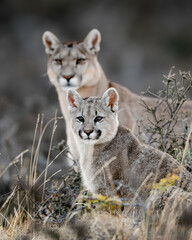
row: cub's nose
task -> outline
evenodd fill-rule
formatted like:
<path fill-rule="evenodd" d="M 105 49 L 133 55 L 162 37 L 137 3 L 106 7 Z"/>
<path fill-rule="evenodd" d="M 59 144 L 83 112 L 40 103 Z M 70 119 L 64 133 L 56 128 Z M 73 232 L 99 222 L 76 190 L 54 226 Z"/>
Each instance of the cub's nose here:
<path fill-rule="evenodd" d="M 85 129 L 84 131 L 88 136 L 94 131 L 91 129 L 89 130 Z"/>
<path fill-rule="evenodd" d="M 75 74 L 71 75 L 73 74 L 69 75 L 63 75 L 64 78 L 68 81 L 75 76 L 73 75 Z"/>

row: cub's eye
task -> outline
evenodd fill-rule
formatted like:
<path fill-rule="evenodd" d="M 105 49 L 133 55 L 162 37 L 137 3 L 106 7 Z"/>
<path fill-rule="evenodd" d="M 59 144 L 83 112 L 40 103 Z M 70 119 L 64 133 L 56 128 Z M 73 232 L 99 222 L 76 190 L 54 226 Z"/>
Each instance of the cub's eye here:
<path fill-rule="evenodd" d="M 53 62 L 58 65 L 62 65 L 62 59 L 54 59 Z"/>
<path fill-rule="evenodd" d="M 85 58 L 80 58 L 76 60 L 76 64 L 78 65 L 79 64 L 84 64 L 86 60 Z"/>
<path fill-rule="evenodd" d="M 103 118 L 104 117 L 98 116 L 94 119 L 94 122 L 100 122 Z"/>
<path fill-rule="evenodd" d="M 81 122 L 84 122 L 84 118 L 80 116 L 76 118 L 78 119 L 77 120 Z"/>

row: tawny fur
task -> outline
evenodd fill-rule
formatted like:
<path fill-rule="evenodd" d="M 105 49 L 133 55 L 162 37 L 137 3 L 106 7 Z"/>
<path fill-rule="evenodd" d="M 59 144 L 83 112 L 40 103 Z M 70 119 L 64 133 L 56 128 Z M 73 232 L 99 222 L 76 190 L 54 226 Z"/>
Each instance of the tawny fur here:
<path fill-rule="evenodd" d="M 67 140 L 71 153 L 75 159 L 79 159 L 80 154 L 77 149 L 78 149 L 69 124 L 70 120 L 70 116 L 67 107 L 66 96 L 66 92 L 69 87 L 76 89 L 80 95 L 84 98 L 91 96 L 101 97 L 106 90 L 110 87 L 114 87 L 119 93 L 119 120 L 120 124 L 131 129 L 134 133 L 138 132 L 136 120 L 140 119 L 144 125 L 149 125 L 148 117 L 151 121 L 151 117 L 141 105 L 139 101 L 141 96 L 136 95 L 126 88 L 116 83 L 109 82 L 102 68 L 97 59 L 97 54 L 100 49 L 101 36 L 98 30 L 93 29 L 82 42 L 72 42 L 62 43 L 52 32 L 45 32 L 43 36 L 43 42 L 45 46 L 45 50 L 48 55 L 48 75 L 51 82 L 55 87 L 57 92 L 60 104 L 61 110 L 65 119 L 66 123 Z M 184 103 L 177 116 L 182 119 L 187 115 L 191 116 L 192 112 L 192 103 L 188 101 Z M 147 103 L 149 107 L 155 105 L 156 101 L 155 99 L 144 97 L 145 102 Z M 164 116 L 169 114 L 164 110 L 163 104 L 158 111 L 157 118 L 161 119 L 162 111 Z M 181 123 L 178 123 L 175 127 L 174 132 L 177 133 L 183 132 Z M 65 76 L 69 77 L 74 76 L 69 80 L 70 86 L 66 86 L 66 81 Z M 189 122 L 190 124 L 191 118 L 190 117 Z"/>
<path fill-rule="evenodd" d="M 114 88 L 109 88 L 101 98 L 97 98 L 91 97 L 83 100 L 76 91 L 70 90 L 68 94 L 69 110 L 72 118 L 71 123 L 74 136 L 79 146 L 80 158 L 80 167 L 85 188 L 95 194 L 100 194 L 109 195 L 114 194 L 115 190 L 114 182 L 121 183 L 126 186 L 119 189 L 117 193 L 122 197 L 133 197 L 138 190 L 142 200 L 146 200 L 149 196 L 150 191 L 153 183 L 159 182 L 160 178 L 165 178 L 167 174 L 176 171 L 180 178 L 178 186 L 187 191 L 192 191 L 192 175 L 186 170 L 172 157 L 168 154 L 162 152 L 150 146 L 140 143 L 130 130 L 120 125 L 117 120 L 118 110 L 118 94 Z M 85 129 L 93 130 L 87 136 Z M 84 118 L 83 122 L 78 120 L 80 116 Z M 98 116 L 102 116 L 101 120 L 97 122 Z M 100 135 L 96 135 L 100 130 Z M 142 185 L 146 180 L 146 184 Z M 116 93 L 116 98 L 113 97 Z"/>

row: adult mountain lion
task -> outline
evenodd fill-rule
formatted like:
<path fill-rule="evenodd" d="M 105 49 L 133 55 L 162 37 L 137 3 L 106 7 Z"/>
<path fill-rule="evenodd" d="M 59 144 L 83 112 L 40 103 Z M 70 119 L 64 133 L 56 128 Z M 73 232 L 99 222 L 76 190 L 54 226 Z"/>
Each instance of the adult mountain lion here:
<path fill-rule="evenodd" d="M 119 96 L 117 92 L 114 88 L 109 88 L 101 98 L 91 97 L 83 99 L 75 90 L 69 90 L 67 98 L 71 117 L 70 123 L 80 152 L 80 168 L 84 185 L 91 193 L 96 194 L 111 195 L 115 189 L 113 184 L 115 180 L 120 183 L 127 186 L 126 188 L 118 188 L 118 194 L 122 197 L 133 197 L 138 190 L 148 178 L 147 182 L 140 190 L 141 198 L 145 201 L 148 197 L 153 183 L 158 182 L 172 171 L 177 170 L 180 172 L 179 180 L 180 182 L 179 186 L 183 189 L 190 191 L 192 190 L 192 175 L 186 169 L 182 168 L 176 160 L 168 154 L 160 151 L 150 146 L 140 143 L 129 129 L 118 124 L 118 106 Z"/>
<path fill-rule="evenodd" d="M 127 89 L 115 83 L 109 82 L 104 73 L 102 68 L 97 59 L 97 54 L 100 49 L 101 33 L 97 30 L 93 28 L 82 42 L 68 42 L 62 43 L 53 33 L 46 31 L 43 35 L 43 42 L 45 46 L 45 51 L 48 56 L 48 75 L 51 82 L 55 87 L 57 92 L 62 112 L 66 121 L 67 140 L 71 153 L 75 159 L 79 159 L 79 154 L 77 145 L 72 134 L 71 128 L 69 124 L 69 120 L 70 116 L 68 111 L 66 99 L 66 91 L 70 88 L 76 89 L 83 98 L 93 96 L 101 97 L 104 91 L 106 91 L 109 87 L 113 87 L 118 91 L 120 99 L 119 100 L 119 120 L 121 124 L 136 132 L 137 130 L 137 125 L 136 123 L 137 119 L 141 119 L 144 125 L 149 124 L 148 117 L 150 120 L 150 116 L 139 102 L 140 97 Z M 183 106 L 178 115 L 183 115 L 187 113 L 191 116 L 192 110 L 192 104 L 188 100 Z M 145 97 L 144 99 L 148 106 L 154 106 L 157 100 Z M 164 110 L 163 104 L 160 108 L 156 118 L 160 118 L 161 114 L 168 115 L 168 110 Z M 176 131 L 174 132 L 179 132 L 182 126 L 177 124 L 175 127 Z"/>

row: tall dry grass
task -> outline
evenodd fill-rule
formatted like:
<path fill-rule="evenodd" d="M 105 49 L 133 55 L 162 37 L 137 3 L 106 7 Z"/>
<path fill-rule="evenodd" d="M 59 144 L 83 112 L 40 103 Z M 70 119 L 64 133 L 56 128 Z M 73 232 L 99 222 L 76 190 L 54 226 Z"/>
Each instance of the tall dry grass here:
<path fill-rule="evenodd" d="M 56 180 L 48 190 L 46 186 L 61 170 L 60 168 L 50 176 L 49 171 L 50 167 L 54 164 L 56 159 L 67 151 L 65 147 L 51 160 L 51 151 L 53 148 L 53 141 L 57 126 L 58 117 L 56 112 L 54 118 L 47 123 L 44 123 L 44 115 L 38 115 L 31 149 L 27 149 L 17 156 L 0 174 L 1 178 L 12 165 L 17 169 L 17 180 L 13 186 L 13 190 L 5 196 L 0 196 L 5 199 L 3 203 L 0 207 L 0 239 L 14 240 L 34 239 L 32 240 L 51 239 L 102 239 L 123 240 L 127 239 L 134 240 L 188 240 L 192 239 L 192 193 L 186 192 L 182 189 L 178 188 L 176 184 L 172 184 L 174 179 L 168 177 L 154 187 L 146 203 L 138 202 L 140 189 L 146 185 L 147 178 L 135 194 L 133 198 L 126 202 L 121 199 L 117 202 L 101 196 L 94 198 L 91 196 L 84 196 L 83 191 L 80 186 L 80 178 L 77 173 L 71 172 L 65 176 L 64 180 L 59 185 Z M 38 164 L 43 138 L 48 128 L 52 128 L 49 145 L 47 159 L 45 166 L 42 172 L 38 172 Z M 191 126 L 180 158 L 181 167 L 183 167 L 188 151 L 190 151 L 190 140 L 192 129 Z M 121 203 L 124 207 L 123 213 L 119 207 L 115 208 L 114 205 Z M 23 171 L 24 166 L 28 158 L 28 171 Z M 113 202 L 113 211 L 109 208 L 109 201 Z M 138 206 L 142 215 L 137 216 L 137 210 Z M 111 179 L 111 184 L 116 192 L 114 183 Z M 167 80 L 174 77 L 171 73 Z M 104 211 L 102 205 L 108 206 Z M 182 73 L 185 77 L 187 73 Z M 108 168 L 108 163 L 104 167 Z M 27 182 L 23 181 L 26 177 Z M 24 172 L 25 178 L 22 177 Z"/>
<path fill-rule="evenodd" d="M 58 117 L 56 112 L 54 117 L 49 122 L 44 125 L 44 116 L 39 114 L 37 118 L 36 126 L 35 128 L 32 146 L 31 150 L 28 149 L 19 154 L 16 158 L 12 160 L 8 166 L 0 173 L 0 178 L 8 171 L 10 167 L 14 165 L 17 171 L 17 179 L 14 179 L 14 184 L 12 181 L 13 189 L 8 195 L 2 196 L 6 199 L 0 208 L 0 219 L 1 231 L 6 237 L 3 239 L 15 239 L 15 237 L 20 235 L 24 231 L 30 228 L 35 220 L 34 217 L 34 209 L 41 210 L 41 205 L 43 206 L 46 187 L 46 184 L 52 180 L 55 175 L 61 171 L 61 168 L 51 175 L 48 176 L 48 171 L 50 167 L 55 161 L 59 156 L 65 152 L 67 148 L 65 148 L 51 160 L 50 159 L 51 150 L 53 146 L 53 140 L 54 136 L 57 126 L 57 120 L 64 117 Z M 45 169 L 40 173 L 38 169 L 39 154 L 41 150 L 41 144 L 43 140 L 44 135 L 47 130 L 52 124 L 52 131 L 50 141 L 49 148 L 46 165 Z M 36 202 L 36 195 L 39 190 L 41 190 L 41 204 Z M 25 162 L 30 162 L 25 170 L 25 176 L 22 176 L 24 167 L 23 164 Z"/>
<path fill-rule="evenodd" d="M 169 186 L 163 191 L 159 190 L 152 193 L 146 206 L 145 218 L 136 221 L 135 215 L 132 213 L 128 215 L 122 212 L 116 211 L 115 213 L 92 209 L 91 212 L 85 212 L 82 214 L 73 210 L 75 204 L 81 197 L 82 192 L 74 202 L 67 216 L 60 227 L 55 225 L 51 225 L 48 217 L 37 221 L 36 217 L 43 208 L 45 202 L 44 198 L 46 194 L 45 190 L 46 183 L 52 179 L 53 175 L 57 174 L 60 169 L 51 176 L 47 177 L 49 168 L 54 162 L 59 155 L 66 151 L 65 147 L 52 161 L 50 158 L 50 151 L 51 151 L 58 118 L 57 115 L 44 126 L 42 117 L 38 115 L 31 152 L 27 149 L 17 156 L 1 174 L 1 176 L 8 170 L 10 166 L 19 163 L 20 168 L 17 167 L 18 171 L 22 169 L 21 167 L 25 159 L 25 155 L 29 155 L 30 160 L 29 169 L 29 173 L 27 189 L 23 189 L 22 186 L 19 172 L 18 173 L 18 182 L 11 193 L 7 197 L 0 209 L 1 239 L 15 239 L 19 240 L 24 239 L 104 239 L 141 239 L 146 240 L 150 239 L 159 240 L 180 239 L 184 240 L 192 239 L 191 224 L 192 222 L 186 221 L 184 212 L 192 212 L 191 208 L 192 193 L 188 193 L 174 186 Z M 38 160 L 44 133 L 53 122 L 48 155 L 45 169 L 40 173 L 38 173 Z M 162 211 L 155 211 L 155 204 L 161 201 L 165 198 L 164 206 Z M 140 192 L 138 191 L 132 200 L 132 204 L 129 204 L 129 211 L 134 207 L 134 202 Z M 37 201 L 35 190 L 41 189 L 41 199 Z M 186 141 L 186 148 L 183 154 L 187 151 L 188 144 Z M 42 182 L 38 184 L 41 178 Z"/>

